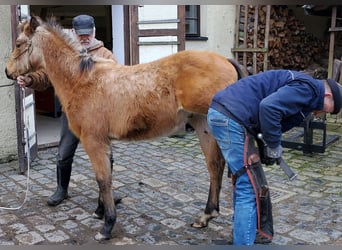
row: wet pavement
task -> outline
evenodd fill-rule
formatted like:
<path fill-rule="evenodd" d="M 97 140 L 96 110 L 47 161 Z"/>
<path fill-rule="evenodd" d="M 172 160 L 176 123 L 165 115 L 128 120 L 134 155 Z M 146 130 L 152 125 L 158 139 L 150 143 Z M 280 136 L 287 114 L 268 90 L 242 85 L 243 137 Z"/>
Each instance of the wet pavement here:
<path fill-rule="evenodd" d="M 113 238 L 103 243 L 111 245 L 165 245 L 222 245 L 231 244 L 232 216 L 231 183 L 225 170 L 220 202 L 221 210 L 220 216 L 212 220 L 207 228 L 197 229 L 190 226 L 205 207 L 209 185 L 209 179 L 204 160 L 194 133 L 188 132 L 184 138 L 173 138 L 167 137 L 149 141 L 135 142 L 113 142 L 115 162 L 113 177 L 114 192 L 123 198 L 122 203 L 117 206 L 117 220 L 113 232 Z M 272 244 L 277 245 L 342 245 L 342 146 L 341 139 L 327 147 L 325 153 L 304 154 L 300 151 L 292 149 L 284 149 L 283 157 L 298 175 L 297 179 L 289 181 L 283 172 L 276 166 L 265 167 L 272 198 L 275 234 Z M 55 156 L 58 148 L 50 148 L 39 151 L 36 159 L 32 162 L 29 173 L 29 188 L 26 201 L 21 208 L 16 210 L 0 209 L 0 245 L 69 244 L 87 244 L 95 242 L 93 238 L 104 222 L 91 217 L 97 205 L 98 189 L 92 169 L 87 156 L 80 145 L 74 161 L 69 193 L 70 197 L 57 207 L 50 207 L 46 204 L 47 198 L 55 191 Z M 18 207 L 24 201 L 27 183 L 27 176 L 18 174 L 16 161 L 0 165 L 0 207 Z M 330 119 L 328 134 L 342 136 L 341 119 Z"/>

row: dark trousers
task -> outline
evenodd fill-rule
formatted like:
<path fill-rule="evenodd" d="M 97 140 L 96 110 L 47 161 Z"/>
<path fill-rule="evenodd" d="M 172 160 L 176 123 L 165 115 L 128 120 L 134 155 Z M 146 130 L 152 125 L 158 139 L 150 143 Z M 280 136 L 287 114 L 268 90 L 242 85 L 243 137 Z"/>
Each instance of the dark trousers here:
<path fill-rule="evenodd" d="M 62 112 L 61 117 L 61 125 L 60 140 L 58 149 L 58 153 L 56 158 L 57 162 L 57 183 L 67 189 L 69 183 L 71 172 L 73 160 L 76 150 L 80 140 L 75 136 L 69 128 L 67 118 L 64 112 Z M 110 151 L 110 156 L 111 168 L 113 161 L 113 154 L 111 149 Z"/>
<path fill-rule="evenodd" d="M 79 139 L 73 134 L 69 128 L 67 118 L 64 112 L 62 112 L 61 117 L 61 123 L 60 140 L 58 149 L 57 160 L 57 167 L 64 170 L 69 169 L 71 170 L 72 165 L 73 161 L 73 158 L 79 142 Z"/>

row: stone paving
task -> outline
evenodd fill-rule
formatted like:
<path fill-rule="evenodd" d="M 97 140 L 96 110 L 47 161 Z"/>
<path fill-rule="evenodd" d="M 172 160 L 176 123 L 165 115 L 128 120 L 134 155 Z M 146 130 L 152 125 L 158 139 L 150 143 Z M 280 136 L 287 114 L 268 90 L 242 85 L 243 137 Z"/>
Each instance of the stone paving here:
<path fill-rule="evenodd" d="M 219 217 L 211 221 L 207 228 L 196 229 L 189 226 L 202 211 L 206 203 L 209 183 L 203 156 L 194 133 L 190 132 L 183 138 L 164 138 L 148 141 L 124 143 L 120 142 L 113 142 L 115 161 L 113 180 L 114 192 L 124 198 L 117 208 L 117 222 L 113 231 L 113 239 L 102 243 L 112 245 L 127 245 L 131 244 L 150 245 L 225 245 L 231 244 L 232 219 L 231 184 L 225 173 L 220 201 L 221 213 Z M 296 180 L 290 182 L 278 166 L 265 167 L 272 197 L 275 235 L 272 244 L 277 245 L 342 245 L 342 144 L 340 140 L 326 148 L 326 153 L 305 155 L 300 151 L 286 148 L 283 156 L 287 162 L 298 175 Z M 50 148 L 39 151 L 38 156 L 32 163 L 29 173 L 29 188 L 27 200 L 19 210 L 0 209 L 0 245 L 68 244 L 73 245 L 94 243 L 93 237 L 102 226 L 103 221 L 92 218 L 91 214 L 96 209 L 98 190 L 94 175 L 86 154 L 80 146 L 75 157 L 69 192 L 70 198 L 56 207 L 49 207 L 46 203 L 48 196 L 52 194 L 55 188 L 55 156 L 58 148 Z M 16 161 L 0 165 L 0 207 L 17 207 L 24 201 L 27 179 L 26 175 L 18 175 Z M 332 122 L 329 133 L 342 135 L 340 120 Z"/>

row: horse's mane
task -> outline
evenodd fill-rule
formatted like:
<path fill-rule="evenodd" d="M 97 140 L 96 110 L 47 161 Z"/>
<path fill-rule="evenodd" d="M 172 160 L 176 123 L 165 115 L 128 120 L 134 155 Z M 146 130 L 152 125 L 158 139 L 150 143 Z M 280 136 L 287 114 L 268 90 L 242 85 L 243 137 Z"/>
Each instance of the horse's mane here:
<path fill-rule="evenodd" d="M 55 18 L 51 17 L 52 18 L 48 18 L 47 21 L 42 23 L 41 26 L 45 28 L 48 32 L 52 33 L 56 36 L 62 40 L 66 40 L 65 41 L 73 50 L 78 52 L 82 50 L 82 48 L 80 44 L 70 35 L 66 32 L 64 30 L 62 26 L 58 23 L 57 23 Z"/>
<path fill-rule="evenodd" d="M 88 54 L 86 49 L 83 49 L 80 54 L 81 59 L 79 67 L 81 73 L 86 72 L 91 70 L 94 64 L 94 61 L 92 56 Z"/>
<path fill-rule="evenodd" d="M 62 26 L 58 23 L 57 24 L 56 18 L 52 17 L 47 19 L 47 21 L 42 24 L 46 30 L 53 34 L 62 40 L 64 40 L 68 46 L 78 54 L 80 58 L 80 63 L 79 68 L 81 73 L 91 70 L 94 64 L 94 61 L 91 55 L 87 53 L 87 50 L 82 47 L 77 40 L 66 32 L 64 30 Z"/>

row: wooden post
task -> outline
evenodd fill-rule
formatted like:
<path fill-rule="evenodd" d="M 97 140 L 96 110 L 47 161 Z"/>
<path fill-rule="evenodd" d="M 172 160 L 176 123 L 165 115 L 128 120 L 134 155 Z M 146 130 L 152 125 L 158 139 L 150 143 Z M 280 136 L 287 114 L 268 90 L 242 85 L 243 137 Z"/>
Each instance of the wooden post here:
<path fill-rule="evenodd" d="M 271 5 L 267 5 L 266 14 L 266 19 L 265 34 L 264 47 L 265 51 L 264 54 L 263 71 L 266 71 L 268 68 L 268 47 L 269 39 L 270 23 L 270 19 Z"/>
<path fill-rule="evenodd" d="M 253 48 L 257 48 L 258 32 L 258 21 L 259 11 L 259 7 L 260 6 L 256 5 L 254 11 L 254 26 L 253 43 Z M 257 53 L 253 53 L 253 74 L 256 74 L 257 72 Z"/>
<path fill-rule="evenodd" d="M 328 64 L 328 78 L 331 78 L 332 76 L 333 63 L 334 51 L 335 36 L 336 20 L 337 8 L 335 5 L 332 9 L 332 15 L 331 24 L 331 28 L 328 30 L 331 32 L 330 35 L 329 55 Z"/>

